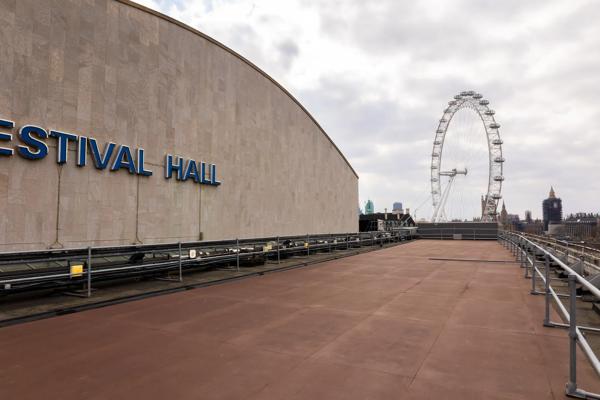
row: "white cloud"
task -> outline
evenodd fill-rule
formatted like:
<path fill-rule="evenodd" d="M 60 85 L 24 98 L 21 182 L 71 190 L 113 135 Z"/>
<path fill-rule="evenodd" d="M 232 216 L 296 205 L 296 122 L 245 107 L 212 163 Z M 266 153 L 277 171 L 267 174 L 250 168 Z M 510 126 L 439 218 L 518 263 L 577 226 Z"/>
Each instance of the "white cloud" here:
<path fill-rule="evenodd" d="M 377 209 L 390 208 L 393 201 L 401 201 L 407 206 L 415 208 L 428 193 L 429 159 L 434 131 L 447 101 L 457 92 L 467 89 L 477 90 L 489 98 L 500 122 L 506 159 L 504 196 L 509 212 L 523 214 L 525 209 L 531 209 L 535 216 L 541 216 L 541 202 L 552 184 L 562 198 L 566 212 L 599 211 L 600 185 L 600 135 L 596 134 L 600 100 L 600 24 L 600 3 L 591 0 L 553 1 L 488 0 L 365 1 L 267 0 L 258 1 L 222 0 L 141 0 L 143 4 L 183 21 L 229 46 L 265 70 L 295 95 L 318 120 L 359 173 L 361 202 L 372 197 Z"/>

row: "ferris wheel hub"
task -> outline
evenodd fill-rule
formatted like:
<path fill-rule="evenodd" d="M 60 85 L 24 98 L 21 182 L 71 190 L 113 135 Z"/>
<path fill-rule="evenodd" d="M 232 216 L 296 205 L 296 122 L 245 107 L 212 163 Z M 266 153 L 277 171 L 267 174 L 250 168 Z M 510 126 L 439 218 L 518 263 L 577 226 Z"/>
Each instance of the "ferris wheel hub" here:
<path fill-rule="evenodd" d="M 448 176 L 453 177 L 457 175 L 467 175 L 467 168 L 462 169 L 458 169 L 454 168 L 452 170 L 448 171 L 440 171 L 439 175 L 444 176 Z"/>

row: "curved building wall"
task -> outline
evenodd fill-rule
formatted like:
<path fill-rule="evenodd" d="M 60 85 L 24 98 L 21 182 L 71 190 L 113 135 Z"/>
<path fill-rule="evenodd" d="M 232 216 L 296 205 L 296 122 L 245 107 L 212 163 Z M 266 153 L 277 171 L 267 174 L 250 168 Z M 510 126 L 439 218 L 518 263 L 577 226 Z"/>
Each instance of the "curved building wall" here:
<path fill-rule="evenodd" d="M 294 234 L 357 231 L 358 178 L 347 161 L 310 115 L 286 91 L 250 63 L 213 40 L 173 20 L 123 0 L 69 1 L 5 0 L 0 2 L 0 119 L 15 121 L 15 129 L 0 128 L 0 133 L 12 133 L 12 140 L 0 140 L 1 147 L 15 149 L 12 156 L 0 155 L 0 250 L 184 241 Z M 95 169 L 87 147 L 87 166 L 77 167 L 77 142 L 69 142 L 66 164 L 57 163 L 57 138 L 47 138 L 48 156 L 32 161 L 17 154 L 19 127 L 28 124 L 97 139 L 101 148 L 108 142 L 144 149 L 144 166 L 154 172 L 152 176 L 133 175 L 126 170 Z M 215 164 L 219 186 L 197 184 L 191 180 L 164 179 L 163 172 L 166 153 Z"/>

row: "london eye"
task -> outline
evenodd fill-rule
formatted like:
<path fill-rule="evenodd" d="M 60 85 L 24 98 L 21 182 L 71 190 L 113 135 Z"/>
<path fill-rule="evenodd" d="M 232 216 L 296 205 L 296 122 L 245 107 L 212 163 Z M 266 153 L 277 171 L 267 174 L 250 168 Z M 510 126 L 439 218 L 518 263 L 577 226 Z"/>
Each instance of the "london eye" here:
<path fill-rule="evenodd" d="M 448 102 L 448 107 L 444 110 L 436 131 L 431 158 L 431 192 L 433 209 L 432 222 L 441 222 L 463 220 L 480 220 L 486 222 L 497 221 L 497 209 L 501 194 L 502 184 L 504 180 L 503 169 L 502 140 L 499 132 L 500 124 L 496 122 L 494 110 L 489 107 L 489 102 L 480 94 L 473 91 L 463 91 Z"/>

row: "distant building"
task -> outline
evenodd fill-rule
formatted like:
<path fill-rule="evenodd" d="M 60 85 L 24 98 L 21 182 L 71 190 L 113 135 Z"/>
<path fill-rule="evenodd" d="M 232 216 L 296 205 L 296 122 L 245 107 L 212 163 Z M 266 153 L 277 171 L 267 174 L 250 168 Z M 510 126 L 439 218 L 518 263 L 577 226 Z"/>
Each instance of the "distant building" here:
<path fill-rule="evenodd" d="M 518 230 L 526 233 L 540 235 L 544 232 L 544 225 L 542 221 L 538 219 L 533 220 L 531 210 L 525 210 L 525 220 L 518 223 Z"/>
<path fill-rule="evenodd" d="M 543 200 L 542 206 L 543 210 L 544 231 L 549 231 L 549 224 L 557 225 L 561 223 L 562 219 L 562 200 L 556 197 L 555 193 L 552 187 L 551 187 L 548 199 Z"/>
<path fill-rule="evenodd" d="M 506 209 L 504 201 L 503 202 L 502 207 L 498 221 L 504 230 L 519 231 L 521 230 L 521 226 L 522 224 L 520 218 L 518 214 L 509 214 Z"/>
<path fill-rule="evenodd" d="M 378 213 L 373 213 L 369 214 L 364 214 L 359 217 L 359 229 L 361 232 L 378 231 L 392 231 L 404 227 L 414 227 L 416 224 L 412 217 L 408 214 Z"/>
<path fill-rule="evenodd" d="M 532 215 L 532 214 L 531 210 L 526 210 L 525 213 L 525 222 L 528 223 L 528 224 L 533 222 Z"/>
<path fill-rule="evenodd" d="M 365 206 L 365 213 L 366 215 L 373 214 L 374 212 L 374 205 L 373 201 L 369 199 L 366 203 Z"/>
<path fill-rule="evenodd" d="M 565 231 L 565 235 L 577 240 L 587 240 L 596 238 L 600 238 L 599 232 L 600 224 L 600 214 L 582 213 L 576 213 L 568 216 L 564 221 Z"/>
<path fill-rule="evenodd" d="M 513 224 L 513 225 L 517 224 L 521 222 L 520 218 L 518 214 L 507 214 L 507 220 L 509 224 Z"/>
<path fill-rule="evenodd" d="M 393 205 L 392 209 L 392 213 L 396 214 L 400 214 L 403 213 L 403 206 L 402 202 L 394 202 Z"/>
<path fill-rule="evenodd" d="M 530 222 L 526 222 L 521 224 L 521 231 L 527 233 L 531 234 L 540 235 L 543 233 L 544 229 L 544 225 L 542 221 L 538 219 Z"/>
<path fill-rule="evenodd" d="M 508 214 L 505 205 L 504 200 L 502 204 L 502 209 L 500 215 L 499 223 L 502 225 L 507 229 L 508 221 Z"/>

